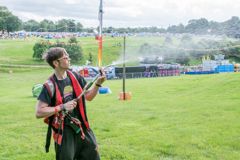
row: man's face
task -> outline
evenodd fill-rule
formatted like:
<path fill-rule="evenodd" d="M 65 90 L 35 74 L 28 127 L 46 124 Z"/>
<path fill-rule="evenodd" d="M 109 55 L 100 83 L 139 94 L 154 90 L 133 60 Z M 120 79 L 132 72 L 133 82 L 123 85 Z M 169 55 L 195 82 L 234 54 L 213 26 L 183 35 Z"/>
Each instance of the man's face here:
<path fill-rule="evenodd" d="M 57 59 L 58 66 L 56 66 L 60 69 L 66 70 L 69 69 L 70 65 L 70 60 L 72 59 L 70 59 L 68 54 L 65 52 L 61 58 Z"/>

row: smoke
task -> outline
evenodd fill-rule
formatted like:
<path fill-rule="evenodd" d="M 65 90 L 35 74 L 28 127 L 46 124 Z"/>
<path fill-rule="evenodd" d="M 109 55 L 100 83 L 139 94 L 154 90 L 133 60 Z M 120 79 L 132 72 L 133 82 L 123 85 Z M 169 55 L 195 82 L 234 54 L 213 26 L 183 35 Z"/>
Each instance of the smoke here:
<path fill-rule="evenodd" d="M 235 47 L 239 47 L 240 43 L 239 39 L 229 38 L 225 36 L 198 35 L 188 34 L 162 34 L 158 36 L 132 36 L 126 37 L 126 43 L 125 62 L 131 64 L 139 64 L 139 62 L 147 62 L 147 61 L 155 63 L 183 62 L 190 58 L 200 59 L 203 55 L 208 55 L 221 54 L 227 50 Z M 119 59 L 112 63 L 116 65 L 123 63 L 123 51 L 121 51 Z"/>

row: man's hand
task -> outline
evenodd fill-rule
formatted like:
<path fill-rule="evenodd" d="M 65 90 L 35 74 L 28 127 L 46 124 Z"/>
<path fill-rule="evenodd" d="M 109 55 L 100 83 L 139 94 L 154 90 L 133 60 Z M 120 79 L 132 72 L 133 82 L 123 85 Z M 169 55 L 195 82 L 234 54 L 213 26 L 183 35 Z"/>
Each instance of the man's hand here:
<path fill-rule="evenodd" d="M 77 102 L 73 100 L 72 100 L 68 102 L 64 104 L 63 104 L 66 111 L 71 111 L 77 106 Z"/>
<path fill-rule="evenodd" d="M 105 73 L 101 67 L 100 69 L 100 73 L 102 73 L 98 78 L 96 82 L 96 84 L 101 85 L 102 85 L 105 80 L 106 80 L 106 76 Z"/>

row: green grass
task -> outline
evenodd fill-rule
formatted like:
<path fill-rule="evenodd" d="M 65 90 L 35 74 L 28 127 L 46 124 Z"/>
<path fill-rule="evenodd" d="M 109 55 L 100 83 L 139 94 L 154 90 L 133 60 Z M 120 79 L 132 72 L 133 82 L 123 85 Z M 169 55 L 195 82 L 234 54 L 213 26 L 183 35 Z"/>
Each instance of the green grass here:
<path fill-rule="evenodd" d="M 132 100 L 123 102 L 118 100 L 118 94 L 121 90 L 122 86 L 122 81 L 118 80 L 108 81 L 104 85 L 110 87 L 113 93 L 108 95 L 98 95 L 94 101 L 87 103 L 88 113 L 91 126 L 98 140 L 101 156 L 103 160 L 177 160 L 189 160 L 187 159 L 200 160 L 204 159 L 215 160 L 223 159 L 232 160 L 238 160 L 240 156 L 240 137 L 239 139 L 240 127 L 239 118 L 240 114 L 239 81 L 240 77 L 239 73 L 226 74 L 170 77 L 145 79 L 131 79 L 126 81 L 126 85 L 127 90 L 132 92 Z M 51 73 L 50 66 L 46 69 L 37 68 L 15 67 L 9 67 L 8 64 L 27 64 L 42 65 L 47 63 L 32 60 L 32 49 L 34 43 L 41 39 L 30 39 L 26 40 L 0 40 L 0 138 L 0 160 L 23 160 L 27 159 L 36 160 L 50 160 L 54 159 L 54 149 L 52 144 L 50 153 L 44 154 L 45 139 L 47 127 L 42 121 L 35 118 L 35 109 L 36 99 L 32 97 L 31 89 L 34 84 L 39 83 L 43 83 Z M 115 38 L 107 37 L 104 40 L 103 61 L 104 65 L 109 64 L 120 57 L 122 52 L 122 47 L 118 46 L 119 42 L 122 46 L 122 37 Z M 147 38 L 131 37 L 127 39 L 127 54 L 136 58 L 137 49 L 144 43 L 155 44 L 157 42 L 162 43 L 164 39 L 160 37 Z M 97 41 L 93 38 L 78 38 L 79 44 L 82 46 L 86 61 L 89 51 L 94 55 L 94 65 L 97 61 Z"/>
<path fill-rule="evenodd" d="M 40 38 L 27 38 L 29 39 L 1 40 L 0 38 L 0 64 L 14 64 L 37 65 L 42 65 L 47 64 L 41 61 L 37 61 L 32 58 L 33 52 L 33 48 L 34 44 L 38 41 L 45 40 Z M 159 45 L 163 43 L 165 37 L 127 37 L 126 40 L 126 56 L 127 60 L 131 60 L 131 65 L 135 65 L 139 63 L 137 57 L 141 56 L 140 55 L 139 50 L 142 44 L 147 43 L 153 45 Z M 103 66 L 108 65 L 117 60 L 122 60 L 123 46 L 123 37 L 103 37 L 103 53 L 102 60 Z M 98 57 L 98 41 L 93 38 L 95 37 L 82 37 L 77 39 L 83 50 L 84 58 L 80 62 L 76 63 L 83 65 L 89 57 L 89 53 L 92 53 L 93 57 L 93 65 L 97 67 Z M 61 39 L 57 41 L 66 42 L 70 39 L 69 38 Z M 50 42 L 56 42 L 57 40 L 51 39 Z M 174 38 L 174 43 L 176 41 Z"/>
<path fill-rule="evenodd" d="M 87 103 L 88 113 L 90 124 L 97 138 L 99 145 L 102 160 L 168 160 L 172 159 L 175 160 L 209 160 L 238 160 L 240 156 L 240 122 L 239 118 L 240 114 L 239 82 L 240 76 L 239 72 L 230 74 L 224 74 L 193 76 L 186 76 L 144 79 L 127 79 L 126 84 L 127 90 L 132 92 L 132 100 L 128 101 L 118 101 L 118 94 L 121 90 L 122 86 L 122 80 L 116 80 L 108 81 L 104 84 L 112 89 L 112 94 L 106 95 L 98 95 L 94 101 Z M 42 121 L 35 118 L 35 109 L 36 99 L 32 97 L 31 89 L 34 84 L 39 83 L 43 83 L 51 73 L 51 70 L 46 69 L 44 70 L 34 69 L 23 72 L 13 72 L 12 74 L 0 72 L 0 86 L 1 90 L 0 95 L 0 154 L 1 160 L 23 160 L 27 159 L 36 160 L 50 160 L 54 159 L 54 149 L 52 144 L 49 154 L 45 154 L 44 150 L 45 138 L 47 127 Z"/>
<path fill-rule="evenodd" d="M 31 38 L 24 40 L 25 39 L 5 40 L 0 40 L 0 64 L 13 64 L 42 65 L 47 63 L 41 61 L 37 61 L 32 58 L 33 52 L 33 48 L 34 44 L 38 41 L 42 40 L 44 39 L 36 38 Z M 119 57 L 122 51 L 121 47 L 115 45 L 120 42 L 121 42 L 121 38 L 117 38 L 105 37 L 104 39 L 103 48 L 104 46 L 103 55 L 103 65 L 107 65 L 110 64 Z M 97 66 L 98 45 L 97 41 L 92 37 L 84 37 L 82 38 L 78 38 L 78 41 L 81 46 L 83 50 L 84 58 L 81 62 L 84 65 L 86 61 L 89 57 L 89 53 L 91 52 L 92 53 L 94 62 L 92 63 Z M 70 39 L 67 38 L 65 39 L 61 39 L 58 41 L 62 42 L 62 41 L 66 42 Z M 56 40 L 49 40 L 52 42 L 56 42 Z"/>
<path fill-rule="evenodd" d="M 23 40 L 19 39 L 20 40 L 0 40 L 0 63 L 3 64 L 32 64 L 37 63 L 32 60 L 33 50 L 34 49 L 32 49 L 36 41 L 37 40 L 32 39 L 27 40 Z"/>

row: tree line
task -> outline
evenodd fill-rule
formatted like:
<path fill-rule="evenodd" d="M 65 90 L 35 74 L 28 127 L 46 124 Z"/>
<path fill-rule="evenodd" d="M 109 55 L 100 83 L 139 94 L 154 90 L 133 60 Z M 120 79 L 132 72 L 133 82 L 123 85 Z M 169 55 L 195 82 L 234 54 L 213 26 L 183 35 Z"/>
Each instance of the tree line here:
<path fill-rule="evenodd" d="M 131 27 L 125 28 L 117 28 L 109 27 L 104 29 L 104 31 L 108 33 L 112 32 L 125 33 L 139 33 L 143 32 L 154 33 L 158 32 L 159 33 L 180 33 L 178 34 L 186 33 L 204 35 L 208 34 L 209 35 L 225 35 L 236 38 L 240 38 L 240 21 L 239 17 L 233 16 L 232 18 L 226 21 L 222 22 L 208 21 L 208 20 L 204 18 L 189 20 L 187 25 L 184 26 L 183 24 L 176 25 L 172 25 L 166 28 L 167 29 L 155 27 L 147 27 L 129 28 Z"/>
<path fill-rule="evenodd" d="M 21 30 L 24 30 L 28 32 L 79 32 L 83 31 L 83 25 L 79 22 L 75 22 L 75 20 L 71 19 L 63 19 L 59 20 L 56 22 L 54 22 L 50 20 L 45 19 L 39 22 L 38 22 L 35 20 L 29 20 L 25 22 L 24 22 L 16 16 L 11 13 L 5 6 L 0 6 L 0 32 L 1 30 L 3 35 L 6 30 L 8 33 Z"/>
<path fill-rule="evenodd" d="M 189 20 L 187 25 L 180 24 L 178 25 L 172 25 L 166 28 L 152 27 L 139 27 L 131 28 L 133 27 L 119 28 L 109 27 L 103 28 L 103 33 L 140 33 L 144 32 L 151 33 L 177 33 L 182 34 L 180 33 L 200 34 L 221 35 L 225 35 L 236 38 L 240 38 L 240 20 L 238 16 L 233 16 L 232 18 L 226 21 L 222 22 L 209 21 L 205 18 L 195 19 Z M 76 22 L 72 19 L 62 19 L 55 22 L 45 19 L 39 22 L 35 20 L 29 20 L 24 22 L 14 15 L 4 6 L 0 6 L 0 31 L 5 32 L 3 31 L 12 32 L 20 30 L 23 30 L 31 32 L 93 32 L 93 28 L 84 28 L 80 22 Z"/>

